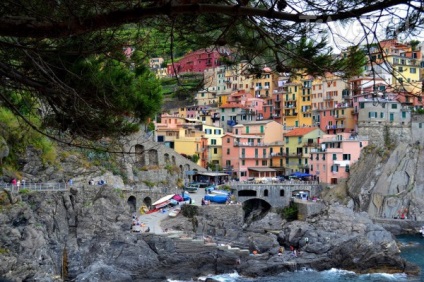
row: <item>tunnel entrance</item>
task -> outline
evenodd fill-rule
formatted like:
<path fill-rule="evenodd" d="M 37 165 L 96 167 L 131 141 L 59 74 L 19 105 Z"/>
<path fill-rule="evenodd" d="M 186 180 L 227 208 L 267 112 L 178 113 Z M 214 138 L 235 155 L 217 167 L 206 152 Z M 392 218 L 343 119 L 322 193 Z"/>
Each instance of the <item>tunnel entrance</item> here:
<path fill-rule="evenodd" d="M 127 202 L 130 207 L 130 213 L 132 213 L 136 212 L 136 198 L 134 196 L 130 196 L 127 201 Z"/>
<path fill-rule="evenodd" d="M 266 216 L 269 211 L 271 210 L 271 205 L 266 201 L 261 199 L 255 198 L 257 199 L 252 199 L 248 200 L 243 203 L 244 218 L 244 222 L 249 225 L 253 222 L 261 219 Z"/>

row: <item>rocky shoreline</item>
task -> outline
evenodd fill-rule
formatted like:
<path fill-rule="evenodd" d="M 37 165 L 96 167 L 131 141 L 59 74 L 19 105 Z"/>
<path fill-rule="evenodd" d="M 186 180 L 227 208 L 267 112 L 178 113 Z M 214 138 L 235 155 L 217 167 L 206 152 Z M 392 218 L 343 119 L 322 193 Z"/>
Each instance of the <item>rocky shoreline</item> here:
<path fill-rule="evenodd" d="M 419 268 L 403 260 L 393 235 L 378 224 L 374 224 L 366 212 L 357 213 L 342 205 L 334 204 L 325 207 L 321 213 L 304 221 L 285 222 L 275 213 L 270 212 L 260 219 L 249 224 L 244 223 L 244 213 L 241 205 L 229 205 L 197 207 L 197 215 L 191 218 L 180 215 L 174 219 L 167 219 L 162 222 L 163 228 L 182 231 L 188 237 L 201 240 L 187 240 L 183 238 L 172 238 L 169 234 L 159 235 L 130 233 L 131 215 L 127 200 L 115 189 L 105 186 L 99 187 L 93 186 L 85 190 L 73 189 L 69 192 L 31 193 L 12 199 L 3 192 L 1 197 L 0 230 L 0 277 L 15 281 L 164 281 L 169 278 L 187 280 L 210 274 L 232 273 L 235 269 L 240 275 L 252 277 L 268 276 L 305 267 L 320 270 L 338 268 L 363 273 L 377 272 L 419 274 Z M 227 249 L 219 244 L 225 244 L 259 254 L 255 255 Z M 290 252 L 290 245 L 299 249 L 300 253 L 296 258 Z M 211 238 L 219 245 L 203 243 L 203 236 Z M 285 247 L 285 252 L 279 256 L 279 246 Z"/>

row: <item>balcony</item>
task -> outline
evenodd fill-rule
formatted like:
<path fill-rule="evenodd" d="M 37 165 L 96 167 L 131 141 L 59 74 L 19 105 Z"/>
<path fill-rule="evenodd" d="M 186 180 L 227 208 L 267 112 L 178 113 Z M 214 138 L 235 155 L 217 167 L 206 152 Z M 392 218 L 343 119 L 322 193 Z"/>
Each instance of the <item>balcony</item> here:
<path fill-rule="evenodd" d="M 256 143 L 256 144 L 253 142 L 244 142 L 234 141 L 234 146 L 242 147 L 246 146 L 247 147 L 253 147 L 257 146 L 259 147 L 268 146 L 267 144 L 263 143 Z"/>
<path fill-rule="evenodd" d="M 342 120 L 346 118 L 346 116 L 344 115 L 336 115 L 334 116 L 336 120 Z"/>
<path fill-rule="evenodd" d="M 283 153 L 277 152 L 279 153 L 270 153 L 269 157 L 272 158 L 276 158 L 280 157 L 280 158 L 288 156 L 285 154 L 287 153 Z"/>
<path fill-rule="evenodd" d="M 269 155 L 253 155 L 241 154 L 240 157 L 240 159 L 268 159 L 269 157 Z"/>
<path fill-rule="evenodd" d="M 311 142 L 313 143 L 306 143 L 302 146 L 305 147 L 317 147 L 320 145 L 317 143 Z"/>

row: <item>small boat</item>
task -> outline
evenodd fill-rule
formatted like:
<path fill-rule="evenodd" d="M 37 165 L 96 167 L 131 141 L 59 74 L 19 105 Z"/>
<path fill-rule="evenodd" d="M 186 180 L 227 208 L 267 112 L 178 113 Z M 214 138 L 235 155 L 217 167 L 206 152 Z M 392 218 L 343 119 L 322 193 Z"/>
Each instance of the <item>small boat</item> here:
<path fill-rule="evenodd" d="M 212 189 L 211 194 L 226 195 L 226 196 L 230 195 L 230 192 L 223 190 L 213 190 Z"/>
<path fill-rule="evenodd" d="M 181 211 L 181 209 L 179 208 L 175 208 L 175 209 L 171 211 L 168 215 L 170 216 L 168 217 L 176 217 Z"/>
<path fill-rule="evenodd" d="M 211 202 L 216 203 L 226 203 L 228 199 L 228 195 L 220 194 L 208 194 L 204 196 L 204 199 Z"/>

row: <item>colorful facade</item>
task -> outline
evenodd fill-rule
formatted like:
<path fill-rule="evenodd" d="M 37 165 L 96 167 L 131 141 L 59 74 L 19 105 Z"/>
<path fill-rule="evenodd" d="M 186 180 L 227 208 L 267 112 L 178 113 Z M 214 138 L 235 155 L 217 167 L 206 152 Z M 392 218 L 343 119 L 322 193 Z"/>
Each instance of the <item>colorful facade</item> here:
<path fill-rule="evenodd" d="M 319 138 L 325 134 L 320 128 L 316 127 L 307 127 L 303 128 L 297 128 L 284 133 L 285 159 L 285 164 L 286 174 L 290 174 L 294 172 L 302 172 L 309 173 L 309 165 L 308 165 L 310 149 L 311 144 L 318 143 Z"/>
<path fill-rule="evenodd" d="M 337 133 L 339 134 L 324 135 L 320 138 L 319 143 L 315 143 L 313 147 L 310 151 L 309 164 L 309 174 L 313 175 L 319 182 L 329 184 L 335 184 L 339 183 L 341 179 L 347 179 L 350 171 L 350 167 L 359 159 L 362 149 L 368 145 L 368 138 L 359 136 L 355 134 L 345 133 Z"/>
<path fill-rule="evenodd" d="M 233 128 L 233 132 L 225 134 L 222 138 L 222 162 L 223 166 L 232 177 L 242 180 L 254 177 L 256 178 L 263 177 L 276 177 L 278 170 L 270 167 L 271 154 L 274 150 L 276 144 L 282 140 L 283 130 L 282 125 L 274 121 L 268 120 L 248 122 L 238 125 Z"/>
<path fill-rule="evenodd" d="M 171 63 L 167 65 L 167 71 L 169 76 L 174 76 L 178 74 L 187 73 L 203 73 L 205 69 L 210 68 L 216 67 L 220 65 L 220 58 L 222 53 L 214 48 L 212 49 L 203 49 L 192 52 L 187 54 L 177 62 Z"/>

